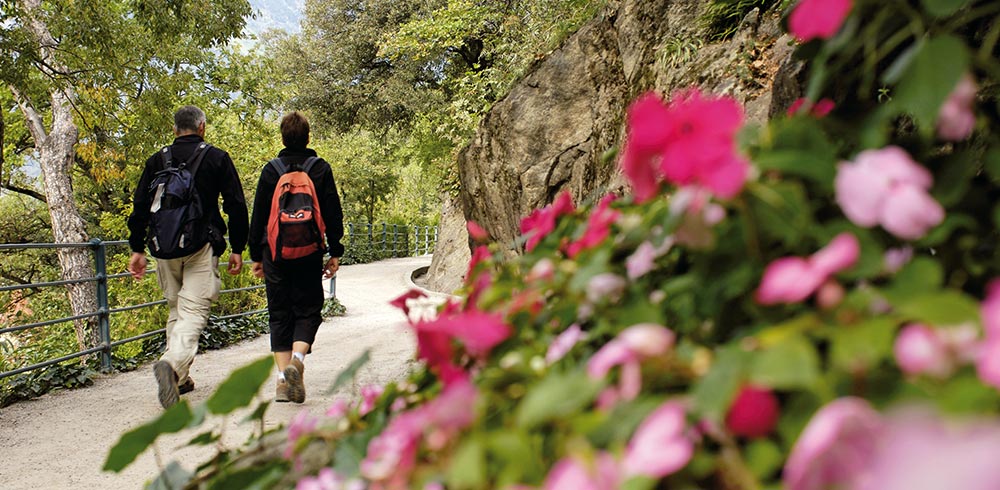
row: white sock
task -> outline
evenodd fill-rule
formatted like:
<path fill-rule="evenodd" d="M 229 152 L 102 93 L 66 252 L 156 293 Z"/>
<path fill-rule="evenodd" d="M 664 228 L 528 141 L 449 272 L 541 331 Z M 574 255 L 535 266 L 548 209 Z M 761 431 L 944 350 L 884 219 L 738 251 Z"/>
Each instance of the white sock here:
<path fill-rule="evenodd" d="M 277 375 L 278 377 L 278 381 L 282 382 L 286 381 L 284 373 L 279 371 Z"/>
<path fill-rule="evenodd" d="M 304 364 L 305 355 L 299 352 L 293 352 L 293 357 L 299 359 L 299 361 L 303 363 Z"/>

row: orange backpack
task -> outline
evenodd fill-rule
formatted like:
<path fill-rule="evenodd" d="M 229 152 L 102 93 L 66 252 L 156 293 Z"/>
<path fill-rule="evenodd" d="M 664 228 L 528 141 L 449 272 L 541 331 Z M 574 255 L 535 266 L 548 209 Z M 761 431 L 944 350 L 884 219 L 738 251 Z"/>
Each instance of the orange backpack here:
<path fill-rule="evenodd" d="M 277 171 L 279 176 L 273 195 L 267 229 L 267 240 L 274 261 L 295 259 L 304 257 L 325 249 L 324 243 L 325 225 L 322 218 L 314 184 L 308 173 L 318 157 L 309 157 L 300 168 L 290 168 L 277 157 L 269 162 Z"/>

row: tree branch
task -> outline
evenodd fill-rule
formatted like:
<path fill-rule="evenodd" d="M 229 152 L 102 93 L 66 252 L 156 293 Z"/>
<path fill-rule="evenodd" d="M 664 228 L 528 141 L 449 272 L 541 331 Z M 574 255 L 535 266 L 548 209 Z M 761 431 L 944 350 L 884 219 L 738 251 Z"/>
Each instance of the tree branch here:
<path fill-rule="evenodd" d="M 14 97 L 26 119 L 28 128 L 35 142 L 36 147 L 42 145 L 47 137 L 43 120 L 40 114 L 35 110 L 34 106 L 29 99 L 20 92 L 17 87 L 10 85 L 8 86 L 13 93 Z"/>
<path fill-rule="evenodd" d="M 4 182 L 0 184 L 0 188 L 8 191 L 24 195 L 38 200 L 42 202 L 47 203 L 46 195 L 32 189 L 18 187 L 18 186 L 10 184 L 9 182 Z"/>

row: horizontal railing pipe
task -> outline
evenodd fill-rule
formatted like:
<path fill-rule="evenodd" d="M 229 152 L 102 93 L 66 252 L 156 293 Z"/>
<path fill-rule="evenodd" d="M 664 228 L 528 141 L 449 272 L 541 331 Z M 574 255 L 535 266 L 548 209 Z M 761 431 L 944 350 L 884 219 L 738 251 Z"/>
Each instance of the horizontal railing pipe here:
<path fill-rule="evenodd" d="M 98 316 L 103 312 L 99 312 L 90 313 L 55 319 L 29 324 L 16 326 L 12 327 L 0 328 L 0 334 L 24 330 L 46 326 Z"/>
<path fill-rule="evenodd" d="M 0 373 L 0 379 L 38 369 L 46 367 L 63 362 L 103 351 L 110 348 L 108 345 L 99 345 L 94 347 L 78 352 L 32 365 L 5 372 Z"/>

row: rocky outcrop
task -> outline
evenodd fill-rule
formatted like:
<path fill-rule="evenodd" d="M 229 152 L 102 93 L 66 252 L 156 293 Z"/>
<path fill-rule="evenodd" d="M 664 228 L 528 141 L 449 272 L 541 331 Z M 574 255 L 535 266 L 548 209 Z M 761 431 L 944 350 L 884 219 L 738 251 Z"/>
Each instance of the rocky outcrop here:
<path fill-rule="evenodd" d="M 470 144 L 459 153 L 460 200 L 465 219 L 476 221 L 513 254 L 518 252 L 514 244 L 522 217 L 552 201 L 559 192 L 569 190 L 578 204 L 610 192 L 621 192 L 625 186 L 613 154 L 624 136 L 624 113 L 629 101 L 649 89 L 666 95 L 679 88 L 698 86 L 708 92 L 730 95 L 743 102 L 749 121 L 761 121 L 784 110 L 801 92 L 798 77 L 800 67 L 791 59 L 792 45 L 789 38 L 781 34 L 776 13 L 750 13 L 730 40 L 718 43 L 704 42 L 698 19 L 706 1 L 619 0 L 610 2 L 604 13 L 568 38 L 561 47 L 539 62 L 511 92 L 491 108 Z M 467 264 L 441 262 L 432 266 L 430 273 L 442 277 L 461 277 Z"/>
<path fill-rule="evenodd" d="M 471 255 L 466 227 L 466 220 L 462 211 L 450 197 L 443 199 L 441 219 L 439 223 L 439 232 L 431 263 L 425 278 L 425 286 L 430 290 L 447 293 L 451 293 L 462 286 L 465 274 Z"/>

